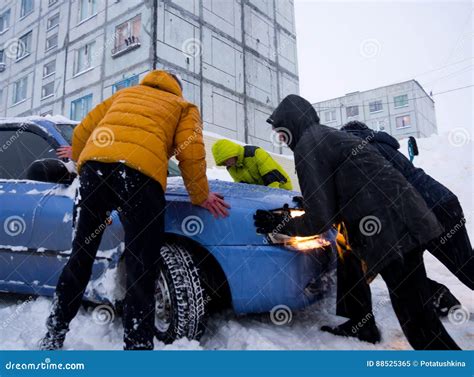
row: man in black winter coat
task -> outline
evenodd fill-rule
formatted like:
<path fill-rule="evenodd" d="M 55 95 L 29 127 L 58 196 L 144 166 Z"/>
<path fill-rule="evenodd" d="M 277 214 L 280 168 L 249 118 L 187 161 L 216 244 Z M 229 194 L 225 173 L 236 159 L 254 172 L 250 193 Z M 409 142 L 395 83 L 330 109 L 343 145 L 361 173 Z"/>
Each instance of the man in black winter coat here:
<path fill-rule="evenodd" d="M 446 230 L 443 234 L 426 245 L 428 250 L 469 288 L 474 290 L 474 255 L 465 224 L 465 220 L 461 206 L 454 193 L 420 169 L 415 167 L 399 150 L 400 146 L 397 140 L 385 132 L 377 132 L 368 128 L 363 122 L 351 121 L 340 129 L 361 138 L 363 142 L 375 147 L 381 155 L 411 183 L 420 194 Z M 337 314 L 351 319 L 344 324 L 333 328 L 325 327 L 326 331 L 339 335 L 360 337 L 360 331 L 353 331 L 353 322 L 360 322 L 360 318 L 373 318 L 370 287 L 363 278 L 364 274 L 360 264 L 354 255 L 346 253 L 343 260 L 338 259 L 338 285 Z M 450 308 L 456 309 L 459 303 L 444 285 L 428 278 L 431 292 L 431 300 L 440 315 L 447 315 Z M 368 327 L 375 326 L 375 321 L 370 320 L 364 324 L 365 332 L 369 331 Z"/>
<path fill-rule="evenodd" d="M 422 256 L 425 244 L 442 234 L 443 229 L 420 195 L 391 164 L 372 148 L 360 147 L 362 141 L 353 135 L 321 125 L 317 113 L 309 102 L 296 95 L 290 95 L 281 102 L 269 119 L 275 131 L 280 133 L 294 153 L 297 173 L 303 197 L 304 216 L 289 218 L 266 211 L 260 210 L 254 215 L 258 233 L 271 233 L 274 229 L 291 236 L 306 236 L 323 233 L 335 224 L 344 223 L 352 250 L 364 265 L 365 279 L 370 281 L 380 273 L 388 287 L 393 307 L 402 328 L 412 347 L 416 349 L 460 349 L 443 326 L 429 301 L 430 294 Z"/>

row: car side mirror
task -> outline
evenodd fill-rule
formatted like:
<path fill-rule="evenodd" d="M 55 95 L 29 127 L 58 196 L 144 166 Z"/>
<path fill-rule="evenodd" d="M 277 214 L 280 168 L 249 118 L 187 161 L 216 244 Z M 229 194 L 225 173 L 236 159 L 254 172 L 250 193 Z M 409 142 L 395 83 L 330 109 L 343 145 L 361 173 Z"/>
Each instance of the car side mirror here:
<path fill-rule="evenodd" d="M 30 180 L 53 183 L 67 184 L 71 184 L 77 175 L 77 174 L 70 172 L 64 162 L 58 159 L 51 158 L 47 158 L 34 161 L 28 168 L 27 171 L 26 178 Z"/>

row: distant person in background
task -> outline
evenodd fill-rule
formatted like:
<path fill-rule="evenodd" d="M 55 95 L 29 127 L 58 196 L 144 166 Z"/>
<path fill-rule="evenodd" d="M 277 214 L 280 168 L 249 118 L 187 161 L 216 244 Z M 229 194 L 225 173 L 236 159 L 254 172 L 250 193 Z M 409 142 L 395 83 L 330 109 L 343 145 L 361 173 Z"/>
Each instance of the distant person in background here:
<path fill-rule="evenodd" d="M 212 146 L 212 152 L 217 166 L 226 166 L 229 173 L 235 182 L 260 185 L 288 190 L 292 190 L 292 183 L 290 177 L 282 167 L 263 148 L 249 145 L 243 146 L 226 139 L 220 139 Z"/>

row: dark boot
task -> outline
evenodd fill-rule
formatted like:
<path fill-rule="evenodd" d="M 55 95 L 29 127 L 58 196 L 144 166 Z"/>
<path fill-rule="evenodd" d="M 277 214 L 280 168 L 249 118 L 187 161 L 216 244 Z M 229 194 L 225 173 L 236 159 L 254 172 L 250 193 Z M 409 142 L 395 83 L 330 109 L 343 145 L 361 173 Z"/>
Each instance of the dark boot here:
<path fill-rule="evenodd" d="M 38 346 L 40 350 L 57 350 L 62 349 L 65 339 L 66 335 L 69 330 L 69 326 L 61 319 L 60 314 L 61 313 L 58 298 L 56 295 L 53 300 L 52 310 L 50 315 L 47 319 L 46 324 L 47 332 L 45 336 L 39 341 Z"/>
<path fill-rule="evenodd" d="M 440 287 L 434 292 L 432 298 L 434 307 L 439 317 L 444 317 L 448 315 L 450 309 L 457 306 L 461 306 L 461 303 L 457 299 L 450 291 L 447 287 L 443 285 L 438 283 Z"/>
<path fill-rule="evenodd" d="M 58 331 L 54 331 L 48 330 L 48 331 L 44 337 L 44 338 L 40 340 L 39 345 L 39 350 L 47 351 L 48 350 L 57 350 L 62 349 L 65 339 L 67 331 L 67 330 Z"/>
<path fill-rule="evenodd" d="M 322 326 L 320 330 L 339 336 L 354 337 L 360 340 L 375 344 L 381 341 L 381 336 L 374 319 L 373 316 L 368 319 L 363 319 L 359 321 L 353 320 L 349 320 L 340 325 L 334 327 L 326 326 Z"/>

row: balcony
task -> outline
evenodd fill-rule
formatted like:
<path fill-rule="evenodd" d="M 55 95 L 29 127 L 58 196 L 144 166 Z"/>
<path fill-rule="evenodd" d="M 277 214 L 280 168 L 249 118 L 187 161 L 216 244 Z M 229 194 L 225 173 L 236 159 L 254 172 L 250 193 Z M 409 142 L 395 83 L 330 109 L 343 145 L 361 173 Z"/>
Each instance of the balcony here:
<path fill-rule="evenodd" d="M 112 51 L 112 57 L 115 58 L 120 56 L 128 52 L 137 48 L 141 45 L 139 38 L 134 36 L 132 36 L 125 39 L 125 42 L 120 45 L 115 47 Z"/>

